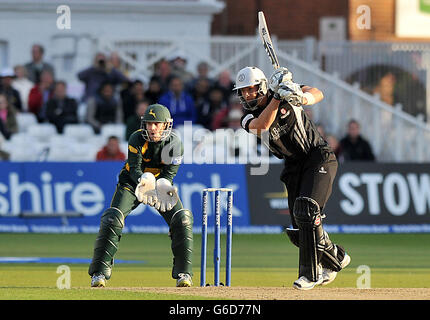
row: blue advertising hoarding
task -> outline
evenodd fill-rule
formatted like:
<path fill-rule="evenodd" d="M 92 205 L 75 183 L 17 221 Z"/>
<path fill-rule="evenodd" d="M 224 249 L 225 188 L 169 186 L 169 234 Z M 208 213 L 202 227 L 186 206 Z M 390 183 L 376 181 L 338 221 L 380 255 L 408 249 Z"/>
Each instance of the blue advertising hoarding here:
<path fill-rule="evenodd" d="M 109 205 L 116 186 L 118 174 L 123 164 L 119 162 L 109 162 L 49 163 L 23 163 L 5 162 L 0 164 L 0 232 L 67 232 L 71 233 L 82 232 L 93 233 L 98 231 L 101 214 Z M 195 231 L 199 233 L 201 222 L 201 201 L 202 189 L 210 187 L 225 187 L 234 189 L 234 203 L 233 212 L 236 231 L 250 226 L 245 166 L 239 165 L 191 165 L 183 164 L 173 182 L 178 188 L 179 195 L 185 208 L 189 208 L 193 212 Z M 168 226 L 154 208 L 140 204 L 126 219 L 124 232 L 168 232 Z M 43 215 L 56 214 L 67 212 L 75 212 L 82 213 L 82 217 L 68 218 L 66 225 L 61 218 L 27 218 L 20 217 L 23 212 L 29 212 Z M 210 218 L 213 214 L 211 201 L 208 208 L 209 228 L 213 222 Z M 222 198 L 223 211 L 222 219 L 225 215 L 226 200 Z"/>
<path fill-rule="evenodd" d="M 117 183 L 117 177 L 122 167 L 123 162 L 89 162 L 67 163 L 37 162 L 0 162 L 0 232 L 73 233 L 97 233 L 102 213 L 108 208 Z M 327 217 L 324 221 L 325 229 L 330 233 L 381 233 L 430 232 L 430 165 L 350 163 L 341 165 L 333 185 L 333 190 L 324 210 Z M 195 233 L 201 232 L 202 189 L 223 187 L 233 189 L 233 233 L 281 233 L 284 226 L 289 226 L 291 210 L 288 206 L 288 192 L 279 179 L 283 164 L 273 164 L 265 175 L 252 176 L 249 165 L 231 164 L 182 164 L 174 181 L 184 207 L 193 211 Z M 141 205 L 126 218 L 124 233 L 168 233 L 168 226 L 155 209 L 149 206 Z M 208 232 L 213 232 L 214 219 L 213 194 L 208 209 Z M 222 214 L 221 219 L 224 232 L 226 221 L 226 194 L 221 196 Z M 80 213 L 81 217 L 69 217 L 65 219 L 57 216 L 65 212 Z M 26 213 L 36 214 L 40 217 L 29 217 Z"/>

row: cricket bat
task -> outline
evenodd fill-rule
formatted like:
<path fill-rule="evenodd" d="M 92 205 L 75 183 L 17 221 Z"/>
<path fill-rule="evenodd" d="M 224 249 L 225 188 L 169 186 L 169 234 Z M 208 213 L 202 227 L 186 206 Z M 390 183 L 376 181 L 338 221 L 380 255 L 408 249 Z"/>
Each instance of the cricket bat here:
<path fill-rule="evenodd" d="M 271 61 L 272 66 L 276 69 L 280 68 L 280 65 L 274 49 L 273 45 L 267 26 L 264 14 L 262 11 L 258 11 L 258 19 L 259 23 L 258 27 L 259 33 L 265 49 Z"/>

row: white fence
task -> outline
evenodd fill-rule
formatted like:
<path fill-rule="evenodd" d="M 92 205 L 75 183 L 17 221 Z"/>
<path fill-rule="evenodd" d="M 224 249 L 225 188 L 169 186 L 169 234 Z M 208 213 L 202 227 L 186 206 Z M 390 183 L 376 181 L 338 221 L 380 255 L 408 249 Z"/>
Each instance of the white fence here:
<path fill-rule="evenodd" d="M 370 95 L 361 90 L 359 84 L 348 84 L 338 75 L 321 71 L 318 50 L 315 40 L 309 39 L 289 43 L 275 40 L 275 45 L 281 65 L 286 66 L 294 73 L 294 81 L 321 88 L 326 98 L 313 108 L 314 120 L 324 126 L 326 130 L 339 138 L 345 134 L 346 124 L 350 119 L 355 118 L 361 123 L 363 136 L 369 140 L 379 161 L 408 162 L 421 162 L 430 161 L 430 128 L 423 120 L 423 115 L 412 116 L 402 110 L 400 105 L 392 106 L 383 102 L 376 96 Z M 195 73 L 195 66 L 201 61 L 206 61 L 210 67 L 210 75 L 214 77 L 224 70 L 229 70 L 232 77 L 243 67 L 249 65 L 259 66 L 269 76 L 273 69 L 258 37 L 215 37 L 205 39 L 187 38 L 152 38 L 106 40 L 100 39 L 98 50 L 118 53 L 122 60 L 129 68 L 131 77 L 141 76 L 148 79 L 153 73 L 153 64 L 163 57 L 168 57 L 179 49 L 188 56 L 188 69 Z M 335 60 L 329 62 L 326 58 L 325 65 L 336 66 Z M 340 51 L 333 45 L 330 50 L 338 55 Z M 319 51 L 328 55 L 327 48 L 322 50 L 322 44 Z M 391 50 L 399 49 L 399 47 L 391 46 Z M 344 65 L 350 67 L 348 63 L 342 63 L 338 66 Z"/>
<path fill-rule="evenodd" d="M 430 142 L 430 126 L 424 122 L 422 116 L 414 117 L 402 111 L 400 104 L 394 107 L 379 100 L 379 96 L 373 96 L 361 91 L 357 84 L 351 85 L 339 79 L 338 75 L 332 75 L 322 71 L 315 65 L 310 65 L 280 51 L 278 57 L 281 63 L 288 66 L 294 74 L 295 81 L 302 82 L 315 86 L 322 90 L 324 94 L 324 100 L 312 108 L 315 122 L 322 124 L 328 132 L 340 137 L 344 135 L 347 122 L 351 119 L 357 119 L 361 124 L 363 136 L 369 140 L 379 161 L 406 162 L 425 162 L 430 161 L 430 150 L 427 146 Z"/>
<path fill-rule="evenodd" d="M 401 103 L 406 111 L 413 115 L 423 114 L 426 118 L 430 120 L 430 99 L 427 91 L 430 84 L 427 79 L 428 75 L 430 44 L 368 42 L 318 42 L 316 55 L 322 69 L 330 73 L 337 72 L 341 78 L 351 83 L 359 82 L 366 91 L 372 92 L 377 88 L 384 91 L 382 77 L 388 85 L 385 90 L 389 98 L 393 98 L 393 104 Z"/>

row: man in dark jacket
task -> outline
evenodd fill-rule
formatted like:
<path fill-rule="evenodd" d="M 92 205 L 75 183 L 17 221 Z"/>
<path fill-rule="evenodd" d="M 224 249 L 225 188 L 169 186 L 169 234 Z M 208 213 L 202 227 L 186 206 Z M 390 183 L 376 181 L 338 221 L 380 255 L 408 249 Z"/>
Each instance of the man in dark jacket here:
<path fill-rule="evenodd" d="M 79 80 L 85 83 L 85 91 L 82 100 L 87 101 L 89 97 L 93 97 L 96 95 L 98 90 L 103 83 L 108 82 L 112 84 L 115 88 L 118 84 L 129 82 L 128 78 L 124 75 L 118 70 L 110 65 L 107 60 L 106 56 L 102 53 L 98 53 L 95 58 L 94 65 L 86 69 L 79 72 L 77 76 L 78 76 Z"/>
<path fill-rule="evenodd" d="M 55 125 L 59 133 L 63 133 L 63 129 L 65 124 L 71 124 L 78 123 L 77 107 L 77 103 L 75 99 L 71 98 L 66 95 L 66 83 L 62 81 L 58 81 L 55 85 L 54 94 L 52 98 L 48 101 L 46 115 L 49 122 Z"/>
<path fill-rule="evenodd" d="M 360 124 L 355 120 L 353 119 L 348 122 L 348 133 L 340 142 L 343 158 L 344 156 L 345 161 L 375 161 L 375 157 L 373 153 L 370 145 L 360 134 Z"/>
<path fill-rule="evenodd" d="M 25 67 L 28 75 L 28 79 L 34 83 L 38 83 L 40 81 L 41 75 L 43 71 L 49 71 L 55 79 L 55 72 L 54 67 L 50 64 L 44 61 L 44 51 L 45 51 L 43 46 L 39 44 L 34 44 L 31 49 L 31 53 L 32 59 L 29 63 L 25 64 Z"/>
<path fill-rule="evenodd" d="M 145 113 L 149 105 L 150 105 L 148 100 L 143 100 L 139 102 L 138 102 L 135 110 L 135 114 L 129 117 L 128 118 L 126 122 L 126 128 L 125 139 L 128 141 L 130 137 L 136 130 L 140 129 L 141 123 L 141 118 Z"/>

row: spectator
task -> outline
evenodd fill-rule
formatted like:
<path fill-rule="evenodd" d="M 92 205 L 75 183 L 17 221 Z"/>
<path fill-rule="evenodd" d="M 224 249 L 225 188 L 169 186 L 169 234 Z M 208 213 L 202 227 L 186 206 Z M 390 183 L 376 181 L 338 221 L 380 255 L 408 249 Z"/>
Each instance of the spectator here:
<path fill-rule="evenodd" d="M 220 109 L 213 117 L 212 126 L 212 130 L 215 130 L 219 128 L 228 128 L 229 124 L 228 122 L 228 118 L 230 111 L 234 110 L 238 110 L 243 113 L 243 108 L 239 98 L 237 95 L 232 95 L 230 98 L 229 104 L 227 108 L 225 107 Z"/>
<path fill-rule="evenodd" d="M 0 116 L 1 128 L 0 126 L 1 134 L 5 137 L 3 138 L 9 139 L 12 134 L 18 132 L 18 126 L 16 118 L 16 114 L 17 112 L 14 106 L 10 104 L 5 94 L 0 94 Z"/>
<path fill-rule="evenodd" d="M 30 91 L 28 101 L 28 105 L 29 111 L 35 114 L 39 122 L 44 122 L 46 119 L 46 105 L 48 101 L 52 98 L 54 89 L 54 80 L 53 76 L 51 72 L 45 69 L 40 76 L 40 82 L 33 87 Z"/>
<path fill-rule="evenodd" d="M 209 84 L 209 86 L 212 86 L 214 81 L 209 77 L 209 66 L 206 62 L 202 61 L 197 66 L 197 77 L 193 78 L 191 81 L 186 84 L 186 88 L 188 92 L 192 92 L 193 88 L 196 86 L 198 81 L 202 79 L 207 80 Z"/>
<path fill-rule="evenodd" d="M 241 125 L 241 118 L 243 115 L 243 111 L 236 108 L 234 109 L 232 109 L 229 111 L 227 120 L 228 122 L 227 126 L 232 129 L 235 130 L 242 128 Z"/>
<path fill-rule="evenodd" d="M 344 162 L 344 157 L 343 157 L 341 148 L 340 144 L 338 140 L 334 135 L 329 134 L 326 136 L 326 140 L 329 144 L 331 148 L 335 154 L 339 162 L 340 163 Z"/>
<path fill-rule="evenodd" d="M 10 137 L 10 133 L 6 130 L 5 125 L 2 120 L 1 122 L 0 120 L 0 141 L 3 141 L 3 139 L 9 139 Z M 1 100 L 0 102 L 0 109 L 1 107 Z M 2 97 L 0 94 L 0 98 Z"/>
<path fill-rule="evenodd" d="M 110 136 L 108 139 L 107 144 L 97 153 L 96 158 L 97 161 L 124 161 L 126 158 L 125 154 L 120 150 L 119 139 L 115 136 Z"/>
<path fill-rule="evenodd" d="M 107 82 L 102 84 L 97 94 L 89 99 L 87 105 L 87 111 L 86 120 L 93 128 L 96 134 L 99 134 L 103 125 L 109 123 L 123 123 L 123 116 L 121 104 L 114 96 L 114 87 L 109 83 Z"/>
<path fill-rule="evenodd" d="M 13 81 L 12 83 L 12 87 L 18 91 L 20 96 L 22 108 L 21 111 L 26 112 L 28 111 L 28 101 L 30 90 L 34 87 L 34 83 L 27 78 L 27 71 L 25 67 L 21 65 L 18 65 L 14 67 L 14 69 L 16 77 Z"/>
<path fill-rule="evenodd" d="M 174 77 L 172 73 L 172 68 L 170 64 L 167 60 L 163 59 L 157 63 L 155 67 L 155 72 L 153 76 L 152 76 L 150 80 L 153 80 L 158 81 L 159 84 L 161 89 L 161 94 L 162 94 L 166 93 L 169 89 L 169 85 L 171 81 L 172 78 Z"/>
<path fill-rule="evenodd" d="M 132 84 L 130 88 L 126 90 L 122 96 L 123 98 L 122 102 L 124 118 L 126 120 L 131 116 L 135 115 L 136 107 L 138 102 L 143 100 L 145 95 L 143 82 L 139 80 L 135 80 Z"/>
<path fill-rule="evenodd" d="M 128 141 L 132 133 L 139 129 L 140 129 L 141 122 L 141 118 L 144 114 L 149 105 L 150 105 L 148 100 L 143 100 L 138 103 L 136 107 L 135 114 L 129 117 L 126 122 L 126 130 L 125 139 Z"/>
<path fill-rule="evenodd" d="M 202 123 L 202 119 L 199 119 L 199 115 L 202 114 L 209 103 L 209 99 L 210 85 L 208 80 L 206 79 L 200 78 L 196 83 L 194 87 L 190 93 L 193 98 L 195 106 L 197 110 L 198 115 L 198 119 L 197 121 L 198 123 Z"/>
<path fill-rule="evenodd" d="M 161 89 L 161 85 L 157 79 L 156 78 L 152 78 L 149 83 L 148 88 L 145 92 L 144 97 L 152 104 L 158 103 L 160 97 L 162 93 Z"/>
<path fill-rule="evenodd" d="M 85 91 L 83 96 L 82 101 L 86 102 L 90 97 L 94 97 L 102 84 L 107 82 L 111 83 L 115 92 L 116 86 L 125 82 L 129 81 L 125 75 L 124 75 L 118 70 L 110 65 L 107 60 L 105 55 L 102 53 L 97 53 L 94 60 L 94 65 L 78 73 L 78 77 L 85 85 Z"/>
<path fill-rule="evenodd" d="M 219 74 L 218 79 L 214 82 L 214 87 L 219 87 L 223 92 L 224 100 L 227 104 L 229 101 L 230 97 L 232 94 L 234 86 L 234 82 L 231 79 L 231 75 L 229 71 L 228 70 L 224 70 Z"/>
<path fill-rule="evenodd" d="M 375 158 L 370 145 L 365 139 L 361 137 L 360 132 L 360 126 L 358 122 L 354 119 L 349 121 L 348 126 L 348 133 L 340 142 L 342 153 L 346 161 L 356 160 L 367 161 L 374 161 Z"/>
<path fill-rule="evenodd" d="M 215 87 L 210 90 L 209 94 L 209 98 L 207 102 L 198 106 L 197 113 L 197 123 L 202 125 L 209 130 L 213 130 L 218 129 L 213 127 L 213 119 L 214 115 L 224 109 L 228 109 L 228 105 L 224 102 L 223 97 L 223 93 L 221 89 L 217 87 Z"/>
<path fill-rule="evenodd" d="M 20 94 L 17 90 L 13 88 L 12 84 L 15 77 L 16 77 L 14 72 L 11 68 L 7 68 L 2 70 L 0 74 L 0 93 L 4 94 L 12 105 L 18 110 L 21 111 L 22 109 L 22 105 L 21 101 Z"/>
<path fill-rule="evenodd" d="M 52 98 L 47 102 L 47 108 L 46 113 L 48 121 L 56 126 L 57 130 L 60 134 L 64 132 L 63 131 L 64 125 L 69 124 L 73 124 L 78 123 L 77 107 L 78 108 L 76 100 L 67 96 L 66 92 L 67 86 L 64 81 L 57 81 L 55 85 L 54 93 Z"/>
<path fill-rule="evenodd" d="M 182 51 L 178 51 L 170 58 L 170 63 L 172 67 L 172 74 L 177 77 L 181 78 L 182 82 L 186 84 L 193 80 L 194 77 L 192 73 L 191 73 L 186 70 L 187 60 L 184 53 Z"/>
<path fill-rule="evenodd" d="M 194 86 L 189 93 L 193 98 L 196 105 L 198 105 L 208 101 L 209 99 L 209 94 L 211 87 L 210 88 L 210 83 L 208 79 L 201 78 L 196 81 Z"/>
<path fill-rule="evenodd" d="M 36 83 L 40 82 L 43 71 L 49 71 L 52 75 L 55 79 L 55 71 L 53 67 L 48 63 L 44 62 L 43 58 L 44 52 L 44 47 L 39 44 L 34 44 L 31 49 L 32 61 L 24 65 L 26 69 L 28 78 L 31 82 Z"/>
<path fill-rule="evenodd" d="M 182 125 L 186 121 L 195 121 L 197 116 L 193 100 L 189 94 L 184 91 L 184 86 L 182 80 L 178 77 L 173 77 L 170 82 L 169 91 L 160 97 L 159 103 L 165 106 L 170 110 L 171 116 L 175 119 L 174 126 Z"/>
<path fill-rule="evenodd" d="M 6 161 L 10 160 L 10 154 L 6 151 L 2 149 L 2 145 L 4 140 L 4 137 L 2 135 L 3 130 L 2 127 L 2 123 L 0 120 L 0 161 Z"/>
<path fill-rule="evenodd" d="M 112 52 L 109 57 L 109 62 L 112 67 L 119 71 L 128 78 L 128 71 L 123 66 L 121 62 L 121 59 L 118 53 L 116 52 Z"/>

